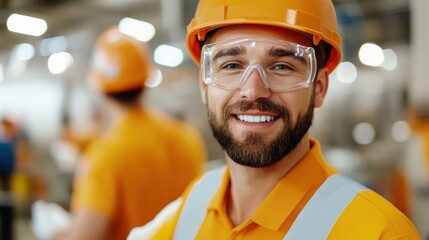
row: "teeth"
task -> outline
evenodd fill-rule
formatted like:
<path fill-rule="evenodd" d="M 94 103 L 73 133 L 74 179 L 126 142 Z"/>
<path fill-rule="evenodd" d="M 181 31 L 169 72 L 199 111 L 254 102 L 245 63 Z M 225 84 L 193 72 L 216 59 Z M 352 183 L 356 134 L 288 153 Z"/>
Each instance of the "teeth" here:
<path fill-rule="evenodd" d="M 242 121 L 256 123 L 265 122 L 269 122 L 274 120 L 274 117 L 272 116 L 261 116 L 243 115 L 237 115 L 237 118 Z"/>

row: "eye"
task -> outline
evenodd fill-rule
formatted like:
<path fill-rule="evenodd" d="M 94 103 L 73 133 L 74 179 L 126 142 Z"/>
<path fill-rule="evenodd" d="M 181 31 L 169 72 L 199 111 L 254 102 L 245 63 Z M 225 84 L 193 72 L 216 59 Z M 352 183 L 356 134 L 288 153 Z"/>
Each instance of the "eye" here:
<path fill-rule="evenodd" d="M 293 69 L 289 66 L 285 64 L 278 64 L 274 65 L 273 69 L 276 70 L 291 70 Z"/>
<path fill-rule="evenodd" d="M 241 66 L 237 63 L 228 63 L 226 64 L 225 64 L 221 67 L 224 69 L 239 69 Z"/>

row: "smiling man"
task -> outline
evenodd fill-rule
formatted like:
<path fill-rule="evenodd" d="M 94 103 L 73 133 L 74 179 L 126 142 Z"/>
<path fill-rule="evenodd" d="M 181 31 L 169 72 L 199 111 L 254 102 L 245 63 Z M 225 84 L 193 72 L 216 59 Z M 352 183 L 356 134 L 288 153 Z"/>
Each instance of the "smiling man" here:
<path fill-rule="evenodd" d="M 187 45 L 192 57 L 200 67 L 200 87 L 202 99 L 208 110 L 208 119 L 214 135 L 224 150 L 227 163 L 224 167 L 210 171 L 191 185 L 181 198 L 168 206 L 148 225 L 133 230 L 127 239 L 288 239 L 297 240 L 338 239 L 419 239 L 418 233 L 411 222 L 391 204 L 373 191 L 342 175 L 326 163 L 321 153 L 319 142 L 309 136 L 314 108 L 322 107 L 329 83 L 329 75 L 339 63 L 341 58 L 341 39 L 337 32 L 335 11 L 331 0 L 270 0 L 266 1 L 254 0 L 241 1 L 231 0 L 200 0 L 194 19 L 188 26 Z"/>

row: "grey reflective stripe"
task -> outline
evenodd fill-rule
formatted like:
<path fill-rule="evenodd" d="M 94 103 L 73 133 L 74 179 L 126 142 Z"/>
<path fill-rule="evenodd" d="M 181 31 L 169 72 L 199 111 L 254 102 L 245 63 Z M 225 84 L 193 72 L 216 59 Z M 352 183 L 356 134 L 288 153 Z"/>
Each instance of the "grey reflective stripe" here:
<path fill-rule="evenodd" d="M 343 211 L 360 191 L 367 189 L 367 188 L 352 180 L 340 174 L 336 174 L 327 178 L 308 202 L 296 219 L 283 240 L 325 240 L 329 234 L 333 226 Z M 225 167 L 223 167 L 209 172 L 198 182 L 194 185 L 186 201 L 176 227 L 174 240 L 186 240 L 195 239 L 201 225 L 205 217 L 207 206 L 220 185 L 221 177 L 224 171 Z"/>
<path fill-rule="evenodd" d="M 341 174 L 336 174 L 330 176 L 319 188 L 303 209 L 296 219 L 288 232 L 284 238 L 284 240 L 326 240 L 335 223 L 343 211 L 360 191 L 367 189 L 367 188 Z"/>
<path fill-rule="evenodd" d="M 186 201 L 176 227 L 174 238 L 176 240 L 190 240 L 195 238 L 202 223 L 205 217 L 206 210 L 209 203 L 212 198 L 220 185 L 220 184 L 225 167 L 221 167 L 214 170 L 210 171 L 201 178 L 193 187 Z"/>

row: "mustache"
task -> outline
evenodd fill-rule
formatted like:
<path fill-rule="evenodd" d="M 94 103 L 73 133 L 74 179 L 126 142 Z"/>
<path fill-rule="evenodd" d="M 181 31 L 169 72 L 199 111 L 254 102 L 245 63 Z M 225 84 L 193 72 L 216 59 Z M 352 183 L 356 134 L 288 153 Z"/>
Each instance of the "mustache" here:
<path fill-rule="evenodd" d="M 227 106 L 225 108 L 224 115 L 224 119 L 226 119 L 234 112 L 240 111 L 243 112 L 249 110 L 258 110 L 264 112 L 269 112 L 277 114 L 281 117 L 287 120 L 289 120 L 290 116 L 290 114 L 289 110 L 281 105 L 273 103 L 272 101 L 264 99 L 260 99 L 262 100 L 253 101 L 243 100 Z"/>

